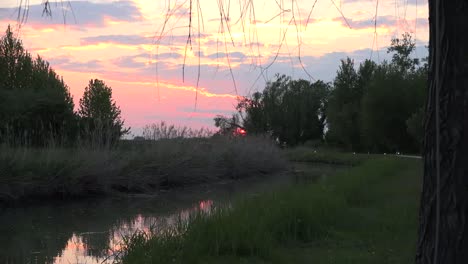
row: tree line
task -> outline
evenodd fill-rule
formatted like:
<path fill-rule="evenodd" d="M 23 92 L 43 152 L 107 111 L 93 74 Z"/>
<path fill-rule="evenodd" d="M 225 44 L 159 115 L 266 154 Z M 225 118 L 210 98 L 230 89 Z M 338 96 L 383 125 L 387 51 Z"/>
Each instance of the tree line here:
<path fill-rule="evenodd" d="M 60 76 L 50 67 L 49 63 L 39 56 L 34 59 L 29 52 L 25 50 L 21 40 L 15 37 L 12 29 L 9 25 L 5 34 L 0 40 L 0 101 L 0 144 L 31 146 L 46 146 L 52 144 L 71 145 L 87 143 L 100 146 L 112 144 L 124 134 L 128 132 L 121 117 L 121 111 L 112 98 L 112 89 L 101 80 L 96 79 L 90 80 L 79 103 L 78 111 L 74 110 L 75 106 L 68 87 Z"/>
<path fill-rule="evenodd" d="M 264 90 L 239 99 L 235 114 L 231 117 L 217 116 L 214 120 L 222 135 L 241 129 L 249 134 L 268 134 L 282 144 L 296 145 L 308 142 L 323 143 L 348 150 L 366 152 L 420 152 L 423 130 L 424 104 L 426 95 L 427 63 L 411 57 L 416 45 L 409 34 L 405 34 L 400 38 L 393 38 L 388 52 L 393 54 L 392 59 L 378 64 L 368 59 L 356 66 L 351 58 L 342 60 L 333 82 L 294 80 L 284 75 L 276 75 L 275 79 L 267 83 Z M 112 89 L 101 80 L 95 79 L 89 81 L 76 111 L 69 89 L 61 77 L 39 56 L 34 59 L 24 48 L 20 39 L 14 37 L 12 29 L 8 26 L 6 33 L 0 40 L 0 93 L 0 143 L 40 146 L 51 144 L 71 145 L 84 142 L 96 145 L 111 145 L 130 130 L 125 128 L 120 109 L 112 98 Z"/>
<path fill-rule="evenodd" d="M 244 129 L 250 134 L 268 134 L 280 143 L 290 145 L 302 144 L 310 141 L 334 146 L 353 151 L 370 152 L 417 152 L 421 150 L 422 138 L 424 133 L 423 122 L 428 69 L 427 60 L 416 59 L 411 56 L 415 48 L 415 43 L 408 33 L 399 38 L 393 38 L 387 52 L 392 54 L 392 60 L 379 63 L 370 60 L 366 60 L 357 66 L 350 57 L 343 60 L 332 83 L 320 81 L 294 80 L 284 75 L 276 75 L 275 79 L 267 83 L 263 91 L 254 93 L 250 96 L 239 99 L 235 114 L 231 117 L 219 116 L 215 117 L 215 124 L 220 130 L 221 134 L 231 133 L 238 128 Z"/>

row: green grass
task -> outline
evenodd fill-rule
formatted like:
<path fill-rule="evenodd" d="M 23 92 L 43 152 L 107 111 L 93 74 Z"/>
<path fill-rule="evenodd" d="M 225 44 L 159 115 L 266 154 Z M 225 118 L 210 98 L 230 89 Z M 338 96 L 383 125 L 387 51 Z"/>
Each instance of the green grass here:
<path fill-rule="evenodd" d="M 183 223 L 168 233 L 150 236 L 138 234 L 126 241 L 126 252 L 117 260 L 126 263 L 413 263 L 414 258 L 421 169 L 420 161 L 408 159 L 387 157 L 365 161 L 361 165 L 345 170 L 316 184 L 298 186 L 237 201 L 230 208 L 219 208 L 208 215 L 199 214 L 192 217 L 188 223 Z"/>
<path fill-rule="evenodd" d="M 365 154 L 356 154 L 345 152 L 341 152 L 334 150 L 330 150 L 322 148 L 318 149 L 311 148 L 307 147 L 295 147 L 297 148 L 287 149 L 285 152 L 286 157 L 291 161 L 300 162 L 326 163 L 332 164 L 345 165 L 352 165 L 352 166 L 360 164 L 364 161 L 376 156 Z"/>
<path fill-rule="evenodd" d="M 122 147 L 110 149 L 92 148 L 62 148 L 58 147 L 40 148 L 27 148 L 0 146 L 0 202 L 9 202 L 34 198 L 80 197 L 94 195 L 111 195 L 123 193 L 149 193 L 164 189 L 250 177 L 279 172 L 288 168 L 288 162 L 274 143 L 262 137 L 232 138 L 217 137 L 211 138 L 169 139 L 154 141 L 137 142 L 133 144 L 126 142 Z"/>

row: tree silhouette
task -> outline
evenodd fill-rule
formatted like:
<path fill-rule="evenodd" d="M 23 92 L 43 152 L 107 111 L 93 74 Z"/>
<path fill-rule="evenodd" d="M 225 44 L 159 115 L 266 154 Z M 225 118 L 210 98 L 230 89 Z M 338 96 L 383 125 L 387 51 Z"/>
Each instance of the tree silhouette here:
<path fill-rule="evenodd" d="M 121 118 L 121 111 L 112 98 L 112 89 L 101 80 L 95 79 L 94 80 L 90 80 L 88 85 L 85 89 L 83 96 L 79 102 L 79 108 L 78 112 L 84 125 L 85 136 L 92 139 L 93 143 L 100 145 L 107 145 L 116 141 L 124 134 L 128 133 L 129 129 L 124 128 L 124 122 Z"/>
<path fill-rule="evenodd" d="M 5 35 L 0 38 L 0 143 L 31 145 L 41 145 L 63 143 L 71 137 L 75 123 L 74 104 L 68 88 L 61 77 L 57 75 L 47 62 L 40 57 L 34 59 L 24 48 L 21 40 L 15 37 L 9 25 Z"/>

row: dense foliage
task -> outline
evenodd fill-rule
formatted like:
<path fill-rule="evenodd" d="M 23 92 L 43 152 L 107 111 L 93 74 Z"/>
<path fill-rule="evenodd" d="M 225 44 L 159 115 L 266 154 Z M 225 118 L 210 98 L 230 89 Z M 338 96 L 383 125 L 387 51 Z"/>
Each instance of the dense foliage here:
<path fill-rule="evenodd" d="M 26 144 L 43 145 L 51 140 L 66 137 L 73 132 L 72 126 L 75 121 L 75 116 L 73 111 L 74 105 L 68 87 L 49 65 L 40 56 L 35 59 L 24 49 L 20 40 L 14 37 L 11 27 L 8 27 L 5 36 L 0 39 L 0 83 L 0 141 L 7 141 L 14 144 Z"/>
<path fill-rule="evenodd" d="M 68 87 L 60 76 L 50 67 L 48 62 L 38 56 L 35 60 L 24 48 L 21 40 L 15 37 L 12 28 L 8 26 L 6 33 L 0 40 L 0 143 L 11 145 L 44 146 L 53 144 L 66 145 L 76 144 L 78 139 L 89 139 L 98 134 L 101 141 L 106 142 L 113 142 L 128 130 L 124 128 L 120 115 L 120 110 L 111 97 L 111 88 L 107 86 L 100 80 L 91 80 L 80 103 L 80 112 L 75 114 L 73 100 Z"/>
<path fill-rule="evenodd" d="M 268 83 L 262 92 L 256 92 L 251 96 L 240 99 L 236 109 L 237 113 L 231 118 L 219 116 L 215 117 L 215 124 L 222 131 L 229 131 L 236 127 L 242 127 L 252 134 L 267 133 L 279 142 L 289 145 L 301 144 L 307 141 L 322 142 L 348 150 L 367 152 L 419 152 L 421 144 L 423 129 L 423 107 L 426 95 L 427 64 L 421 65 L 419 60 L 411 57 L 416 45 L 409 34 L 404 34 L 401 39 L 394 38 L 387 52 L 393 54 L 391 61 L 384 61 L 379 64 L 367 59 L 356 68 L 353 60 L 349 58 L 342 60 L 333 83 L 329 84 L 319 81 L 312 83 L 305 80 L 293 80 L 289 77 L 277 75 L 275 80 Z"/>
<path fill-rule="evenodd" d="M 83 134 L 87 136 L 87 140 L 91 140 L 92 144 L 104 145 L 108 145 L 119 139 L 123 135 L 127 133 L 129 129 L 124 128 L 124 123 L 121 117 L 121 111 L 112 98 L 112 89 L 101 80 L 95 79 L 94 80 L 90 80 L 88 85 L 85 89 L 83 96 L 80 100 L 78 113 L 81 119 L 82 126 L 85 132 Z"/>
<path fill-rule="evenodd" d="M 361 64 L 357 72 L 354 68 L 354 64 L 351 59 L 343 60 L 334 82 L 334 88 L 329 99 L 328 118 L 329 133 L 327 135 L 327 140 L 348 150 L 377 152 L 375 151 L 392 152 L 404 151 L 415 152 L 419 151 L 422 134 L 422 121 L 423 115 L 418 114 L 423 108 L 427 75 L 427 65 L 420 66 L 418 58 L 413 60 L 410 56 L 415 47 L 410 35 L 404 34 L 402 39 L 393 39 L 388 52 L 394 54 L 390 62 L 385 61 L 378 65 L 368 60 Z"/>
<path fill-rule="evenodd" d="M 238 113 L 231 118 L 227 118 L 219 116 L 215 118 L 215 125 L 224 130 L 234 127 L 241 127 L 250 133 L 255 134 L 269 134 L 274 137 L 277 141 L 292 144 L 303 143 L 310 139 L 321 138 L 325 125 L 325 115 L 326 99 L 330 89 L 329 85 L 321 81 L 313 83 L 305 80 L 294 80 L 284 75 L 277 75 L 275 80 L 267 83 L 267 85 L 263 92 L 255 92 L 251 98 L 245 97 L 240 99 L 236 108 Z"/>

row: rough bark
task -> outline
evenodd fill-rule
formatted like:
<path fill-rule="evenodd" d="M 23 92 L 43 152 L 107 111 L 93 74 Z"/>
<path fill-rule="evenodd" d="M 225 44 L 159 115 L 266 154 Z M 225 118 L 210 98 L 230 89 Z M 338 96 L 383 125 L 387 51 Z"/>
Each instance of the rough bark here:
<path fill-rule="evenodd" d="M 430 27 L 428 99 L 426 111 L 426 130 L 424 148 L 424 173 L 420 212 L 419 238 L 417 247 L 416 264 L 464 264 L 468 263 L 468 228 L 467 224 L 468 210 L 468 0 L 429 0 L 429 19 Z M 437 156 L 437 128 L 439 132 L 439 160 Z M 437 162 L 440 167 L 440 178 L 437 177 Z M 437 113 L 439 117 L 438 127 L 436 120 Z M 437 196 L 437 186 L 439 186 L 439 196 Z"/>

